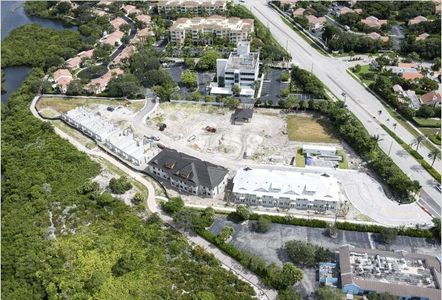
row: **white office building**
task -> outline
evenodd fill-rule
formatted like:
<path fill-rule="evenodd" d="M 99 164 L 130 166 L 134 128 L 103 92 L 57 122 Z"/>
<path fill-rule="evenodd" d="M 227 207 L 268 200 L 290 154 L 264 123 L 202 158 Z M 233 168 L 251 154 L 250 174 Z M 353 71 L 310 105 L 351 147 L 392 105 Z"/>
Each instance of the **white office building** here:
<path fill-rule="evenodd" d="M 217 59 L 217 86 L 212 87 L 211 94 L 225 94 L 231 91 L 232 85 L 238 85 L 241 89 L 241 96 L 254 97 L 255 83 L 258 79 L 259 71 L 259 52 L 250 52 L 250 42 L 246 41 L 238 42 L 236 52 L 230 53 L 229 59 Z"/>
<path fill-rule="evenodd" d="M 338 207 L 340 200 L 340 188 L 337 179 L 331 176 L 325 176 L 309 173 L 304 173 L 297 171 L 289 171 L 245 168 L 238 170 L 233 180 L 233 189 L 232 193 L 234 201 L 239 204 L 245 204 L 253 206 L 275 207 L 287 209 L 313 210 L 320 211 L 334 210 Z"/>

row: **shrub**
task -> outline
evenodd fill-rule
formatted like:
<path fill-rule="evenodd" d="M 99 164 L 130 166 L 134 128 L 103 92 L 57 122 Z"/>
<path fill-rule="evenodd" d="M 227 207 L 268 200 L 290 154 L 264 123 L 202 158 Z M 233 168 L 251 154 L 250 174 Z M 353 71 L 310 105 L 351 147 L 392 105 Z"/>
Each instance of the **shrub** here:
<path fill-rule="evenodd" d="M 268 232 L 271 229 L 272 223 L 270 219 L 264 216 L 259 216 L 259 217 L 256 223 L 255 224 L 255 229 L 257 232 L 264 233 Z"/>
<path fill-rule="evenodd" d="M 127 177 L 123 176 L 119 177 L 121 178 L 115 179 L 117 178 L 112 178 L 109 183 L 109 186 L 108 186 L 110 190 L 113 194 L 124 194 L 124 193 L 132 188 L 132 184 L 128 181 Z"/>
<path fill-rule="evenodd" d="M 144 200 L 145 202 L 145 197 L 140 193 L 137 192 L 134 196 L 132 200 L 132 202 L 134 205 L 138 205 L 142 203 Z"/>
<path fill-rule="evenodd" d="M 178 197 L 173 197 L 175 198 L 171 198 L 167 201 L 161 202 L 161 208 L 167 213 L 171 215 L 175 214 L 176 213 L 181 210 L 184 206 L 184 203 L 182 199 Z"/>
<path fill-rule="evenodd" d="M 236 214 L 243 220 L 248 220 L 250 216 L 250 212 L 248 208 L 247 207 L 243 205 L 239 205 L 238 207 L 237 205 Z"/>

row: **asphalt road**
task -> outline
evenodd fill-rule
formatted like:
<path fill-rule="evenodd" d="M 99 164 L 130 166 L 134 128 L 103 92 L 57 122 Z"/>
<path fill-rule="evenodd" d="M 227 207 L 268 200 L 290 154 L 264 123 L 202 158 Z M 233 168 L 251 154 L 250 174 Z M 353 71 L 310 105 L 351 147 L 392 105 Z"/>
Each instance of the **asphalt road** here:
<path fill-rule="evenodd" d="M 285 23 L 277 13 L 266 4 L 267 0 L 244 0 L 242 4 L 249 8 L 260 21 L 269 28 L 275 39 L 292 55 L 293 63 L 302 68 L 309 70 L 321 80 L 335 96 L 345 101 L 350 111 L 356 115 L 371 135 L 379 135 L 382 139 L 379 144 L 382 149 L 386 152 L 405 173 L 413 179 L 419 181 L 422 186 L 423 196 L 420 202 L 433 216 L 441 216 L 441 195 L 435 188 L 436 181 L 426 172 L 414 158 L 404 151 L 402 147 L 388 135 L 379 124 L 383 124 L 393 131 L 403 140 L 410 145 L 415 138 L 402 125 L 397 124 L 396 130 L 393 126 L 394 120 L 379 101 L 346 71 L 346 64 L 339 59 L 323 55 L 311 46 Z M 423 146 L 419 148 L 419 153 L 430 163 L 428 156 L 429 150 Z M 438 171 L 442 170 L 442 163 L 438 161 L 433 165 Z"/>

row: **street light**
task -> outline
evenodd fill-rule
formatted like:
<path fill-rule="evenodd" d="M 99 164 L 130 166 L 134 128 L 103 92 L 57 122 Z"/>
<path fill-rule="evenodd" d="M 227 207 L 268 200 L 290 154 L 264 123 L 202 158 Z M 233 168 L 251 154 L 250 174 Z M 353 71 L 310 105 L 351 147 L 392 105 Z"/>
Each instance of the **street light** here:
<path fill-rule="evenodd" d="M 344 98 L 344 104 L 346 101 L 346 96 L 347 96 L 345 92 L 341 92 L 343 93 L 341 94 Z"/>

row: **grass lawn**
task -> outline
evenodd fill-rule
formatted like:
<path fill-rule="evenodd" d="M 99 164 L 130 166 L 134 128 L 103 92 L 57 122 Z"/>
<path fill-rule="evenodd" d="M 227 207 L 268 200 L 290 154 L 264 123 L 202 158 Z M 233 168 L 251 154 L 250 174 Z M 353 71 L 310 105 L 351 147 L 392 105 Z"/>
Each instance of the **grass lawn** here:
<path fill-rule="evenodd" d="M 295 166 L 298 167 L 305 167 L 305 157 L 303 153 L 301 148 L 300 148 L 298 149 L 297 149 L 296 153 Z"/>
<path fill-rule="evenodd" d="M 314 117 L 304 116 L 292 115 L 287 117 L 286 121 L 287 123 L 287 131 L 289 140 L 303 142 L 335 143 L 339 140 L 334 136 L 330 129 L 330 127 L 324 119 L 319 119 Z"/>
<path fill-rule="evenodd" d="M 337 154 L 341 156 L 342 158 L 342 159 L 339 163 L 339 168 L 342 169 L 348 169 L 348 165 L 349 165 L 347 157 L 344 151 L 342 150 L 337 150 Z"/>
<path fill-rule="evenodd" d="M 372 71 L 370 69 L 370 65 L 361 65 L 360 71 L 358 72 L 354 72 L 359 78 L 362 81 L 368 86 L 375 81 L 372 80 L 365 79 L 361 76 L 364 74 L 372 73 Z"/>
<path fill-rule="evenodd" d="M 415 117 L 414 120 L 420 127 L 434 127 L 439 128 L 441 125 L 441 120 L 439 119 L 425 118 L 421 118 Z"/>
<path fill-rule="evenodd" d="M 431 141 L 437 145 L 441 145 L 441 142 L 440 135 L 438 135 L 440 129 L 438 128 L 420 127 L 420 131 L 430 139 Z"/>
<path fill-rule="evenodd" d="M 59 112 L 66 112 L 80 106 L 84 106 L 101 104 L 111 106 L 125 105 L 129 103 L 129 107 L 135 111 L 135 109 L 143 106 L 145 104 L 142 104 L 135 102 L 131 105 L 129 101 L 125 100 L 98 99 L 77 98 L 73 97 L 71 98 L 53 97 L 42 97 L 37 104 L 37 108 L 39 111 L 45 108 L 51 108 Z M 134 108 L 131 106 L 135 106 Z"/>

